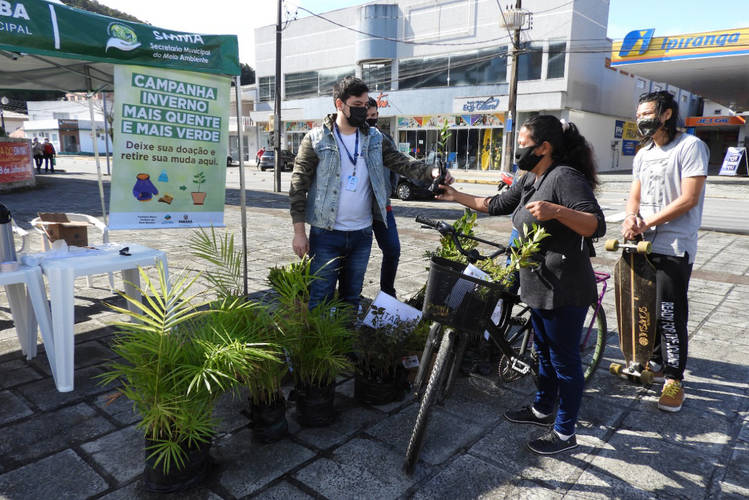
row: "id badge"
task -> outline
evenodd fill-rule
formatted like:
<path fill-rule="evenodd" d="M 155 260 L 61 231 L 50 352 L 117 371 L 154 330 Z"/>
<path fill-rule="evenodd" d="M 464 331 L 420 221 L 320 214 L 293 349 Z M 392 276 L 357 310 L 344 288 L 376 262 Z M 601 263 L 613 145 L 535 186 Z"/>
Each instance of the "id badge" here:
<path fill-rule="evenodd" d="M 358 181 L 358 177 L 353 175 L 349 175 L 351 176 L 348 176 L 346 185 L 345 189 L 349 191 L 355 192 L 357 188 Z"/>

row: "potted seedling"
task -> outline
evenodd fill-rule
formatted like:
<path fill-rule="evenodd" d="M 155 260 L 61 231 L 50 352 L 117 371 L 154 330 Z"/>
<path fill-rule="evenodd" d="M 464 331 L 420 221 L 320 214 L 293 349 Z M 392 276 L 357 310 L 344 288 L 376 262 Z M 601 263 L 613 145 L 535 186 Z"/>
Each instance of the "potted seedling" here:
<path fill-rule="evenodd" d="M 207 181 L 206 180 L 204 172 L 201 171 L 194 175 L 192 183 L 196 185 L 196 191 L 192 192 L 191 193 L 194 205 L 203 205 L 207 194 L 206 192 L 200 192 L 200 186 Z"/>
<path fill-rule="evenodd" d="M 215 431 L 213 412 L 215 401 L 221 394 L 257 374 L 267 361 L 278 359 L 276 347 L 237 338 L 236 327 L 246 305 L 240 301 L 228 300 L 210 304 L 196 303 L 196 296 L 187 294 L 197 278 L 182 277 L 170 285 L 167 281 L 164 270 L 160 267 L 156 284 L 140 269 L 141 280 L 146 284 L 140 289 L 144 302 L 123 294 L 126 301 L 136 307 L 136 312 L 117 306 L 110 306 L 114 311 L 129 316 L 133 321 L 114 322 L 117 332 L 112 349 L 120 358 L 111 362 L 106 372 L 100 376 L 101 384 L 119 383 L 119 393 L 132 401 L 135 411 L 143 418 L 137 425 L 145 434 L 145 455 L 144 484 L 149 491 L 168 492 L 186 489 L 202 481 L 208 472 L 210 444 Z"/>
<path fill-rule="evenodd" d="M 334 401 L 336 376 L 352 367 L 347 355 L 352 351 L 352 334 L 348 327 L 353 316 L 348 305 L 338 300 L 326 301 L 309 310 L 309 285 L 315 277 L 310 270 L 311 260 L 306 256 L 300 261 L 281 267 L 275 267 L 270 270 L 268 281 L 277 295 L 274 306 L 276 323 L 284 338 L 284 345 L 288 351 L 291 373 L 295 383 L 295 400 L 298 419 L 301 425 L 313 427 L 329 425 L 335 420 Z"/>
<path fill-rule="evenodd" d="M 354 351 L 356 355 L 355 388 L 355 398 L 362 403 L 381 405 L 402 399 L 408 386 L 408 374 L 402 360 L 408 352 L 408 342 L 418 323 L 419 319 L 403 320 L 391 315 L 385 308 L 373 305 L 370 309 L 368 324 L 362 324 L 357 328 L 354 343 Z"/>
<path fill-rule="evenodd" d="M 284 357 L 280 355 L 274 360 L 265 360 L 263 369 L 249 378 L 240 382 L 249 389 L 249 409 L 253 438 L 256 442 L 267 443 L 277 441 L 286 435 L 288 428 L 286 416 L 286 402 L 281 391 L 281 381 L 288 370 Z M 209 230 L 201 228 L 193 232 L 188 243 L 191 255 L 206 262 L 209 267 L 203 275 L 209 287 L 220 301 L 233 297 L 238 299 L 242 294 L 242 251 L 234 246 L 234 235 L 227 232 L 222 236 L 217 235 L 215 230 L 212 226 Z M 245 326 L 237 330 L 240 337 L 249 335 L 254 341 L 277 345 L 282 348 L 284 340 L 266 306 L 250 302 L 240 319 Z"/>

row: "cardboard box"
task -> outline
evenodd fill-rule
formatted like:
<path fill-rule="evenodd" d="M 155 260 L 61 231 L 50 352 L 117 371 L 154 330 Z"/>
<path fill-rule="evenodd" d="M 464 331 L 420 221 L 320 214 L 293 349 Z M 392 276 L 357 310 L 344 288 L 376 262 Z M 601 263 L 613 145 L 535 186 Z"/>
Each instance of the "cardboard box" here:
<path fill-rule="evenodd" d="M 86 222 L 71 222 L 64 213 L 38 213 L 39 217 L 43 224 L 46 233 L 51 243 L 61 238 L 70 246 L 84 247 L 88 246 L 87 229 L 89 224 Z"/>

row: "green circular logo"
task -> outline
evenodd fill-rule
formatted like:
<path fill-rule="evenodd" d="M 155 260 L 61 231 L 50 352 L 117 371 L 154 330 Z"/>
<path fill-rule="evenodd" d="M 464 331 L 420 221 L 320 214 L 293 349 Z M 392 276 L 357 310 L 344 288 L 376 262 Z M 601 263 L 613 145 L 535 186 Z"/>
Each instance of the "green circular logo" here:
<path fill-rule="evenodd" d="M 108 32 L 111 37 L 119 39 L 129 44 L 133 44 L 137 42 L 137 35 L 133 29 L 126 25 L 115 22 L 109 24 L 108 28 Z"/>

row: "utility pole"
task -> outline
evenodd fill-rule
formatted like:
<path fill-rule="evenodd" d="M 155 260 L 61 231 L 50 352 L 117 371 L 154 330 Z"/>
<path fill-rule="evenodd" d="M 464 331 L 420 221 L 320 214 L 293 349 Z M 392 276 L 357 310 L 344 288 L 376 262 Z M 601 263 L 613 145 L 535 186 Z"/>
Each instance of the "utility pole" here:
<path fill-rule="evenodd" d="M 278 0 L 276 34 L 276 50 L 275 83 L 274 126 L 273 135 L 274 133 L 274 192 L 280 192 L 281 190 L 281 125 L 281 53 L 282 31 L 282 0 Z"/>
<path fill-rule="evenodd" d="M 518 77 L 518 54 L 520 46 L 520 32 L 525 19 L 524 13 L 521 9 L 522 0 L 516 0 L 516 7 L 503 14 L 503 23 L 506 28 L 513 31 L 512 35 L 511 60 L 512 62 L 510 76 L 508 102 L 508 110 L 505 123 L 502 157 L 502 171 L 509 172 L 512 170 L 515 139 L 515 129 L 517 125 L 517 114 L 516 110 Z"/>

